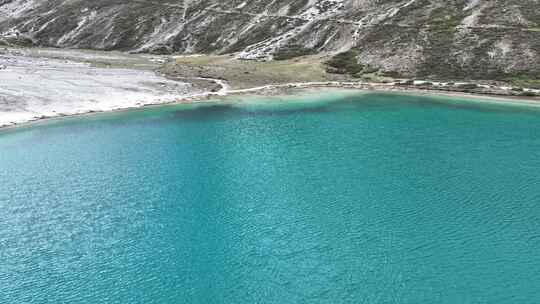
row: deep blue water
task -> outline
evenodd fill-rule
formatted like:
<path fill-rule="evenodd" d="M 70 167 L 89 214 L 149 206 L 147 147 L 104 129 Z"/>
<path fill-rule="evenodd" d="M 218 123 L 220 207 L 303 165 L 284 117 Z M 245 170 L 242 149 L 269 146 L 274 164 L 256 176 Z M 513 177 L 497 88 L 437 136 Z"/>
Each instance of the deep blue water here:
<path fill-rule="evenodd" d="M 0 133 L 0 303 L 453 303 L 540 303 L 540 111 L 532 108 L 486 104 L 438 98 L 382 94 L 287 97 L 283 101 L 166 106 L 137 111 L 58 120 Z"/>

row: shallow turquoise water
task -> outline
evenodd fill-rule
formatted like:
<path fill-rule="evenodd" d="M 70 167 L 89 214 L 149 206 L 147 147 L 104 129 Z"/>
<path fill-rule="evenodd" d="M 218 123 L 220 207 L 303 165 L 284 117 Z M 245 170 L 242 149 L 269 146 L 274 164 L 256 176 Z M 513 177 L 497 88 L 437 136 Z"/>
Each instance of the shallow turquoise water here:
<path fill-rule="evenodd" d="M 0 133 L 0 303 L 499 303 L 540 303 L 540 111 L 522 107 L 480 104 L 437 98 L 375 94 L 359 95 L 338 95 L 297 99 L 292 103 L 274 102 L 161 107 L 146 110 L 62 120 Z"/>

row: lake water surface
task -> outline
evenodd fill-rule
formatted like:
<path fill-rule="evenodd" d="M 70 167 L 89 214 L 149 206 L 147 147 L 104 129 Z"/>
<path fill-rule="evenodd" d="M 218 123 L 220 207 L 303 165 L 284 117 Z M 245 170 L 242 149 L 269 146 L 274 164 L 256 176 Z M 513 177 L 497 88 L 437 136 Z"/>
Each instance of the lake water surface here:
<path fill-rule="evenodd" d="M 321 96 L 287 97 L 267 100 L 244 98 L 243 102 L 166 106 L 137 111 L 65 119 L 0 132 L 0 303 L 453 303 L 540 303 L 540 111 L 533 108 L 408 95 L 335 93 Z"/>

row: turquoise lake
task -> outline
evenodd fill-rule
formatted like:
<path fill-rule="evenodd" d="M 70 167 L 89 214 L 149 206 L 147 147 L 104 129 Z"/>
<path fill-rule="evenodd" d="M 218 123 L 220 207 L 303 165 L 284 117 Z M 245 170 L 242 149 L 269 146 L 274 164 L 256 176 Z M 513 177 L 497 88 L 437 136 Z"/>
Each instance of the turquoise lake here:
<path fill-rule="evenodd" d="M 50 121 L 0 132 L 0 303 L 446 303 L 540 303 L 540 110 L 533 107 L 484 103 L 450 98 L 374 93 L 328 92 L 321 94 L 273 98 L 231 98 L 228 102 L 199 105 L 176 105 Z"/>

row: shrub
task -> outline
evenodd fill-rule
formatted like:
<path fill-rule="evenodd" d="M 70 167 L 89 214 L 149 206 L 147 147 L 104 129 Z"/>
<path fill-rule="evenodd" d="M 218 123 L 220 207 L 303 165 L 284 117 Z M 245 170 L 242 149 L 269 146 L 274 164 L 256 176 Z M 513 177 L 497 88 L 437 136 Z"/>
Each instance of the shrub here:
<path fill-rule="evenodd" d="M 313 54 L 316 52 L 312 49 L 306 48 L 305 47 L 301 45 L 293 44 L 294 45 L 289 45 L 281 48 L 276 51 L 273 55 L 273 59 L 276 60 L 285 60 L 294 58 L 307 55 Z"/>
<path fill-rule="evenodd" d="M 467 91 L 470 90 L 476 89 L 477 87 L 477 85 L 475 84 L 461 84 L 457 86 L 459 89 Z"/>
<path fill-rule="evenodd" d="M 519 94 L 520 96 L 529 97 L 533 97 L 537 96 L 537 94 L 533 92 L 529 91 L 525 91 Z"/>

